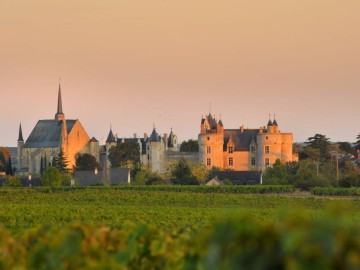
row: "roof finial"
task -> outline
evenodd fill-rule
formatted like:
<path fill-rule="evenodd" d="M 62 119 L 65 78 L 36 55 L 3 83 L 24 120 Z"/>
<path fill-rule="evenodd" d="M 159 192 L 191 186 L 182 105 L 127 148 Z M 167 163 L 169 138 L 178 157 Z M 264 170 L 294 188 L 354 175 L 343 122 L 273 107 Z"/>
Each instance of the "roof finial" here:
<path fill-rule="evenodd" d="M 153 121 L 153 130 L 155 130 L 156 129 L 155 124 Z"/>

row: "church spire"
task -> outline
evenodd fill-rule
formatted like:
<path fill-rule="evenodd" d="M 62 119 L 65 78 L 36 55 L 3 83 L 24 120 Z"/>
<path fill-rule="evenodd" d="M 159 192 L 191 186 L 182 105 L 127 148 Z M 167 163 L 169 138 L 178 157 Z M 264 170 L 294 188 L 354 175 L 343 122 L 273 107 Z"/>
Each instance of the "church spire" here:
<path fill-rule="evenodd" d="M 57 112 L 55 116 L 55 119 L 58 120 L 64 120 L 65 118 L 62 107 L 62 103 L 61 90 L 61 86 L 59 82 L 58 100 L 57 111 Z"/>
<path fill-rule="evenodd" d="M 22 127 L 20 122 L 19 130 L 19 134 L 18 141 L 25 141 L 23 140 Z"/>

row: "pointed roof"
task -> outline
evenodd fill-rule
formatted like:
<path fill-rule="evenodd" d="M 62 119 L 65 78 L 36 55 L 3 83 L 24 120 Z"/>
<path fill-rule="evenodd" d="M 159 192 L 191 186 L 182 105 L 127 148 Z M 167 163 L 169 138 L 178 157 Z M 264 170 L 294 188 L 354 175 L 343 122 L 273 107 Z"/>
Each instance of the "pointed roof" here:
<path fill-rule="evenodd" d="M 278 124 L 276 120 L 277 119 L 274 119 L 273 124 L 274 126 L 278 126 Z"/>
<path fill-rule="evenodd" d="M 18 141 L 25 141 L 23 140 L 22 127 L 20 122 L 19 130 L 19 134 Z"/>
<path fill-rule="evenodd" d="M 149 138 L 149 142 L 159 142 L 160 140 L 158 135 L 156 131 L 156 128 L 154 127 L 152 132 Z"/>
<path fill-rule="evenodd" d="M 95 143 L 100 142 L 94 137 L 92 137 L 89 142 L 91 143 Z"/>
<path fill-rule="evenodd" d="M 57 112 L 55 116 L 55 119 L 58 120 L 63 120 L 65 119 L 62 107 L 62 103 L 61 90 L 61 86 L 59 83 L 58 97 Z"/>
<path fill-rule="evenodd" d="M 110 131 L 107 138 L 106 143 L 111 143 L 116 142 L 116 140 L 114 136 L 111 128 L 110 127 Z"/>
<path fill-rule="evenodd" d="M 61 89 L 61 85 L 59 84 L 58 98 L 58 102 L 57 113 L 59 114 L 63 114 L 62 105 Z"/>
<path fill-rule="evenodd" d="M 269 119 L 267 126 L 273 126 L 273 121 L 272 123 L 271 119 Z"/>

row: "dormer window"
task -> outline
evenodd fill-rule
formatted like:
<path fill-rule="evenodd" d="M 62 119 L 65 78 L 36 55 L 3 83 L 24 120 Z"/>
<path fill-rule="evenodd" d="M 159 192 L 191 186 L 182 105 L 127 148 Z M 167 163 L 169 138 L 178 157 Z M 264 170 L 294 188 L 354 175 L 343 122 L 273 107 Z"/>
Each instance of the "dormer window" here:
<path fill-rule="evenodd" d="M 229 146 L 228 149 L 229 154 L 232 154 L 234 151 L 234 146 Z"/>
<path fill-rule="evenodd" d="M 255 146 L 251 146 L 250 151 L 251 149 L 251 153 L 255 153 L 256 151 L 256 147 Z"/>

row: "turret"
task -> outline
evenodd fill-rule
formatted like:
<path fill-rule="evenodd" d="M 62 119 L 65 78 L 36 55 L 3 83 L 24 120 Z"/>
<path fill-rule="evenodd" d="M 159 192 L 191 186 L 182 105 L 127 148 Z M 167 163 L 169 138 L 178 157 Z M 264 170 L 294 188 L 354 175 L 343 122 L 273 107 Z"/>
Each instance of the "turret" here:
<path fill-rule="evenodd" d="M 109 168 L 110 168 L 110 163 L 111 165 L 109 158 L 108 160 L 109 152 L 110 148 L 114 146 L 116 146 L 117 143 L 114 135 L 113 134 L 111 126 L 110 125 L 110 129 L 106 142 L 106 152 L 107 162 L 106 167 Z"/>
<path fill-rule="evenodd" d="M 22 166 L 22 150 L 24 146 L 24 142 L 23 138 L 22 129 L 21 123 L 20 122 L 19 130 L 19 134 L 17 143 L 18 149 L 17 148 L 18 160 L 18 168 L 19 170 Z"/>

